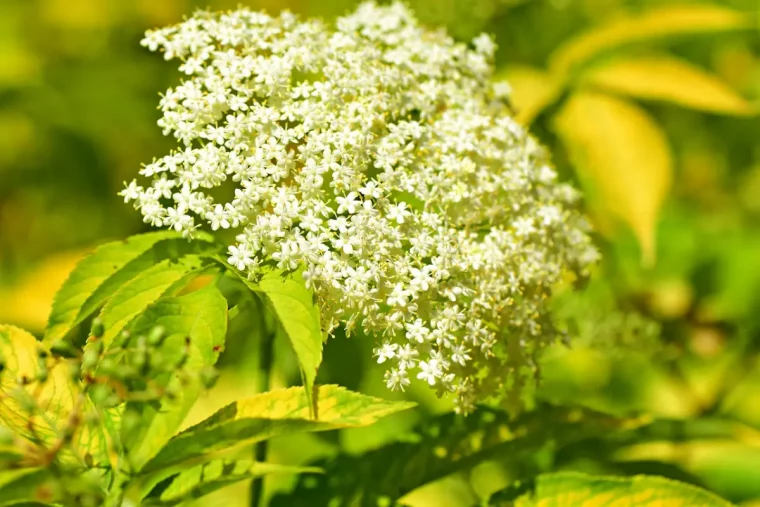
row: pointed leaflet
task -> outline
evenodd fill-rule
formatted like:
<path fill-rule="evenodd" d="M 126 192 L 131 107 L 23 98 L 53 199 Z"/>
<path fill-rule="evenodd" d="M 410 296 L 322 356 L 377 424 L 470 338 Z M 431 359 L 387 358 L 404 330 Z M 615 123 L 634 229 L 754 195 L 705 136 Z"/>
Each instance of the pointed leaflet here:
<path fill-rule="evenodd" d="M 288 337 L 297 356 L 307 397 L 313 403 L 311 397 L 318 368 L 322 360 L 322 348 L 324 337 L 321 326 L 320 311 L 315 301 L 313 292 L 306 287 L 303 278 L 302 269 L 292 272 L 271 269 L 267 271 L 255 282 L 248 280 L 230 265 L 222 261 L 227 268 L 238 276 L 252 290 L 266 295 L 268 303 L 277 317 Z"/>
<path fill-rule="evenodd" d="M 46 363 L 49 368 L 47 379 L 42 385 L 35 380 L 39 370 L 39 351 L 44 349 L 31 334 L 12 326 L 0 326 L 0 355 L 4 363 L 4 368 L 0 374 L 0 396 L 4 400 L 0 407 L 0 423 L 31 442 L 49 449 L 62 441 L 76 406 L 82 412 L 88 407 L 79 386 L 72 382 L 69 371 L 69 365 L 62 361 L 51 360 Z M 106 462 L 108 454 L 107 442 L 102 428 L 92 425 L 79 425 L 72 441 L 74 445 L 64 447 L 58 455 L 61 460 L 83 464 L 87 454 L 91 455 L 96 463 Z M 32 416 L 26 408 L 31 402 L 39 407 Z M 26 386 L 20 387 L 19 380 Z"/>
<path fill-rule="evenodd" d="M 227 302 L 215 285 L 209 285 L 199 290 L 181 297 L 163 299 L 147 309 L 130 329 L 133 335 L 147 334 L 153 326 L 162 326 L 167 336 L 160 349 L 167 361 L 177 362 L 189 338 L 189 355 L 185 368 L 192 372 L 214 364 L 223 345 L 227 326 Z M 175 433 L 200 393 L 201 387 L 196 378 L 183 385 L 178 377 L 163 379 L 167 386 L 178 393 L 176 399 L 164 402 L 160 409 L 141 403 L 133 405 L 128 403 L 125 410 L 140 420 L 123 429 L 122 441 L 127 451 L 130 462 L 137 471 L 157 453 L 160 449 Z"/>
<path fill-rule="evenodd" d="M 526 484 L 517 485 L 494 495 L 489 502 L 488 506 L 543 507 L 594 507 L 602 505 L 613 505 L 620 507 L 731 507 L 730 503 L 713 494 L 694 486 L 655 476 L 612 477 L 596 476 L 573 472 L 562 472 L 542 475 Z"/>
<path fill-rule="evenodd" d="M 146 507 L 171 506 L 202 497 L 222 488 L 238 482 L 273 473 L 285 473 L 289 474 L 306 472 L 319 473 L 319 469 L 311 467 L 296 467 L 257 462 L 250 460 L 237 460 L 217 459 L 182 471 L 172 475 L 153 487 L 143 500 L 142 504 Z"/>
<path fill-rule="evenodd" d="M 757 112 L 752 105 L 727 85 L 714 76 L 684 60 L 664 54 L 616 59 L 597 66 L 584 73 L 582 83 L 617 93 L 643 99 L 668 101 L 682 106 L 715 113 L 737 115 L 749 115 Z"/>
<path fill-rule="evenodd" d="M 44 339 L 46 343 L 50 344 L 64 337 L 74 327 L 96 311 L 123 285 L 135 277 L 163 260 L 170 259 L 178 259 L 189 254 L 202 252 L 214 248 L 212 244 L 201 239 L 191 242 L 172 232 L 155 232 L 131 237 L 124 241 L 117 241 L 103 245 L 79 262 L 56 294 Z"/>
<path fill-rule="evenodd" d="M 705 5 L 675 5 L 649 9 L 638 15 L 619 18 L 591 29 L 567 41 L 554 52 L 550 61 L 550 68 L 556 75 L 561 76 L 601 55 L 617 49 L 621 46 L 650 41 L 668 37 L 695 34 L 733 31 L 752 28 L 754 22 L 750 17 L 741 12 L 720 6 L 704 4 Z"/>
<path fill-rule="evenodd" d="M 279 389 L 260 394 L 229 405 L 201 423 L 188 429 L 171 439 L 165 447 L 144 467 L 144 471 L 152 471 L 213 452 L 232 448 L 238 445 L 250 444 L 277 436 L 302 432 L 311 432 L 370 425 L 380 418 L 414 406 L 412 402 L 391 402 L 349 391 L 337 385 L 319 386 L 316 392 L 317 419 L 310 418 L 311 404 L 302 388 Z"/>
<path fill-rule="evenodd" d="M 580 91 L 574 94 L 561 109 L 555 118 L 555 130 L 566 149 L 574 166 L 587 190 L 590 200 L 596 207 L 613 215 L 630 225 L 641 244 L 644 260 L 653 261 L 655 250 L 655 233 L 661 207 L 671 186 L 673 165 L 667 139 L 657 123 L 643 110 L 634 104 L 604 94 Z"/>
<path fill-rule="evenodd" d="M 131 320 L 144 311 L 147 307 L 172 290 L 188 282 L 194 277 L 202 273 L 202 262 L 197 256 L 188 256 L 177 260 L 167 259 L 156 264 L 141 273 L 118 289 L 107 302 L 99 315 L 105 330 L 102 340 L 106 348 Z"/>
<path fill-rule="evenodd" d="M 458 472 L 466 471 L 487 460 L 514 463 L 517 467 L 516 473 L 523 473 L 537 466 L 533 457 L 545 449 L 547 442 L 559 448 L 589 437 L 615 432 L 626 426 L 640 424 L 638 420 L 617 418 L 588 410 L 547 405 L 512 420 L 505 412 L 480 406 L 474 413 L 464 417 L 449 413 L 423 423 L 401 440 L 359 455 L 345 454 L 312 463 L 326 471 L 325 476 L 302 478 L 291 492 L 275 497 L 271 507 L 307 507 L 313 505 L 347 505 L 352 502 L 363 505 L 375 505 L 382 501 L 395 501 L 416 489 Z"/>

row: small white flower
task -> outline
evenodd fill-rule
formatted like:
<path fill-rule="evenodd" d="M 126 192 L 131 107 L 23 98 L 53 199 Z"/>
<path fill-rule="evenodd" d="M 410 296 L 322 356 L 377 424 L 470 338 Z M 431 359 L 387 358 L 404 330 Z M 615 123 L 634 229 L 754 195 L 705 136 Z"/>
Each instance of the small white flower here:
<path fill-rule="evenodd" d="M 392 359 L 396 356 L 396 352 L 398 348 L 398 345 L 394 343 L 389 343 L 385 342 L 381 347 L 375 349 L 374 353 L 377 357 L 378 364 L 382 364 L 387 360 Z"/>
<path fill-rule="evenodd" d="M 406 371 L 402 369 L 395 369 L 395 368 L 385 372 L 385 379 L 386 385 L 388 389 L 395 390 L 399 390 L 404 391 L 406 386 L 410 385 L 410 379 L 409 379 Z"/>
<path fill-rule="evenodd" d="M 250 249 L 245 245 L 240 245 L 236 246 L 229 246 L 228 250 L 230 254 L 227 261 L 241 271 L 246 269 L 255 262 L 252 256 L 253 255 Z"/>
<path fill-rule="evenodd" d="M 417 376 L 417 378 L 426 382 L 431 386 L 435 385 L 437 381 L 442 375 L 442 371 L 439 362 L 435 359 L 431 359 L 428 361 L 420 361 L 419 365 L 420 371 Z"/>

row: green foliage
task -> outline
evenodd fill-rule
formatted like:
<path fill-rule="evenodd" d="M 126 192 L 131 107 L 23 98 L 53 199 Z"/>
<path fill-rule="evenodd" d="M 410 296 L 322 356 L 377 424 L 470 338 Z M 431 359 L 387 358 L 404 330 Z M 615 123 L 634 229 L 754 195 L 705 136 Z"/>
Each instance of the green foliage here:
<path fill-rule="evenodd" d="M 312 400 L 312 392 L 318 368 L 322 360 L 322 344 L 326 334 L 322 328 L 319 309 L 314 300 L 313 294 L 305 287 L 301 270 L 291 273 L 284 273 L 274 270 L 265 273 L 255 284 L 248 283 L 253 290 L 263 294 L 277 317 L 291 342 L 299 363 L 306 395 L 310 401 L 310 405 L 315 405 L 318 400 Z"/>
<path fill-rule="evenodd" d="M 210 285 L 197 291 L 178 298 L 165 298 L 148 308 L 133 325 L 129 333 L 134 335 L 147 334 L 156 326 L 161 326 L 163 333 L 163 349 L 168 352 L 158 357 L 154 355 L 146 360 L 152 363 L 177 364 L 182 361 L 188 369 L 201 372 L 215 364 L 223 345 L 227 327 L 227 302 L 216 287 Z M 122 430 L 122 443 L 127 452 L 127 458 L 134 470 L 138 470 L 155 455 L 170 438 L 174 435 L 203 388 L 203 380 L 199 377 L 184 382 L 179 377 L 156 378 L 156 387 L 163 389 L 168 395 L 159 406 L 127 402 L 123 419 L 131 419 L 131 425 Z"/>
<path fill-rule="evenodd" d="M 596 27 L 569 40 L 556 50 L 550 60 L 550 68 L 557 73 L 567 73 L 621 47 L 641 43 L 645 43 L 664 38 L 716 33 L 750 29 L 752 25 L 751 19 L 740 12 L 720 6 L 707 4 L 703 5 L 664 6 L 650 9 L 637 16 L 624 17 Z"/>
<path fill-rule="evenodd" d="M 370 425 L 382 417 L 415 405 L 408 402 L 390 402 L 352 392 L 336 386 L 319 386 L 315 391 L 313 401 L 308 397 L 303 389 L 292 388 L 271 391 L 238 401 L 220 410 L 201 423 L 186 430 L 175 437 L 145 467 L 145 471 L 150 471 L 246 444 L 251 444 L 274 437 L 297 433 L 312 432 Z M 312 401 L 316 406 L 316 417 L 312 417 Z"/>
<path fill-rule="evenodd" d="M 520 469 L 518 473 L 531 476 L 543 470 L 540 458 L 547 450 L 559 448 L 597 434 L 611 433 L 628 425 L 637 423 L 635 419 L 618 418 L 587 410 L 544 406 L 511 420 L 503 411 L 481 407 L 474 413 L 465 418 L 449 413 L 427 422 L 397 442 L 359 455 L 341 455 L 313 463 L 327 472 L 322 477 L 303 477 L 291 493 L 277 497 L 272 505 L 281 506 L 335 505 L 350 505 L 352 501 L 364 505 L 377 505 L 382 502 L 395 502 L 416 489 L 452 474 L 470 470 L 484 461 L 495 460 L 507 462 Z"/>
<path fill-rule="evenodd" d="M 133 43 L 146 28 L 178 21 L 200 2 L 193 0 L 140 1 L 30 0 L 0 4 L 0 318 L 45 335 L 41 342 L 14 326 L 0 326 L 0 506 L 188 505 L 238 507 L 248 504 L 245 481 L 264 476 L 273 505 L 370 505 L 395 503 L 412 506 L 508 505 L 646 505 L 646 498 L 668 500 L 668 505 L 728 505 L 693 484 L 749 506 L 758 498 L 760 404 L 757 365 L 760 303 L 757 108 L 760 91 L 756 2 L 749 0 L 694 2 L 591 0 L 544 2 L 411 0 L 420 17 L 466 41 L 482 29 L 497 36 L 499 73 L 513 86 L 512 101 L 520 119 L 549 147 L 559 168 L 582 181 L 605 259 L 583 298 L 567 295 L 566 311 L 576 319 L 583 344 L 572 351 L 552 350 L 537 397 L 554 402 L 516 417 L 485 407 L 466 420 L 446 412 L 448 405 L 412 388 L 398 397 L 420 405 L 367 428 L 355 429 L 407 406 L 375 399 L 384 389 L 377 367 L 354 366 L 372 356 L 369 339 L 336 340 L 324 346 L 317 310 L 298 273 L 270 272 L 264 280 L 241 282 L 228 268 L 210 264 L 219 247 L 202 235 L 192 243 L 172 233 L 149 233 L 102 245 L 71 270 L 70 266 L 94 245 L 144 229 L 114 196 L 126 174 L 165 148 L 155 130 L 155 93 L 170 81 L 161 64 L 137 51 Z M 251 392 L 252 378 L 270 377 L 274 386 L 311 385 L 323 354 L 333 370 L 352 364 L 351 387 L 367 395 L 330 390 L 339 416 L 320 395 L 308 401 L 312 388 L 275 389 L 270 396 Z M 271 372 L 255 371 L 264 317 L 277 320 L 281 331 Z M 285 2 L 295 11 L 330 15 L 347 10 L 349 0 Z M 579 403 L 616 413 L 634 408 L 648 417 L 615 417 L 572 407 Z M 269 463 L 252 461 L 252 442 L 269 441 Z M 203 421 L 177 434 L 177 428 L 194 398 L 193 420 Z M 210 0 L 211 9 L 234 7 L 238 1 Z M 258 4 L 276 13 L 284 3 L 264 0 Z M 333 372 L 323 366 L 319 379 L 334 384 Z M 201 385 L 220 374 L 220 382 L 208 393 Z M 221 344 L 224 351 L 216 371 L 214 345 Z M 241 300 L 266 303 L 249 312 Z M 641 250 L 648 250 L 650 265 L 641 267 Z M 99 314 L 103 332 L 90 327 Z M 52 304 L 50 296 L 68 275 Z"/>
<path fill-rule="evenodd" d="M 487 505 L 525 507 L 535 506 L 556 507 L 593 507 L 613 503 L 621 507 L 685 507 L 697 505 L 707 507 L 729 507 L 731 504 L 712 494 L 698 488 L 655 476 L 636 476 L 628 478 L 610 477 L 597 477 L 584 474 L 566 472 L 538 476 L 531 484 L 520 484 L 494 496 Z"/>
<path fill-rule="evenodd" d="M 177 431 L 204 389 L 212 386 L 218 374 L 212 369 L 224 348 L 227 333 L 228 301 L 218 287 L 220 272 L 213 258 L 217 248 L 208 241 L 193 242 L 164 235 L 148 235 L 100 248 L 77 266 L 57 297 L 45 341 L 39 343 L 31 334 L 12 326 L 0 326 L 1 385 L 0 424 L 15 438 L 24 439 L 6 453 L 8 469 L 0 479 L 3 500 L 42 499 L 76 505 L 121 505 L 125 498 L 139 499 L 144 491 L 144 505 L 174 505 L 209 494 L 227 485 L 272 473 L 314 472 L 319 469 L 292 467 L 244 460 L 210 459 L 210 455 L 284 435 L 370 425 L 382 417 L 415 405 L 408 402 L 391 402 L 351 392 L 337 386 L 314 386 L 313 381 L 321 359 L 322 332 L 319 326 L 319 313 L 301 277 L 280 272 L 262 278 L 253 288 L 268 298 L 273 316 L 279 319 L 299 358 L 307 388 L 278 389 L 237 401 L 179 435 Z M 74 327 L 103 307 L 92 323 L 88 339 L 80 349 L 69 336 Z M 188 286 L 199 274 L 212 274 L 202 283 Z M 86 470 L 85 480 L 73 479 Z"/>
<path fill-rule="evenodd" d="M 719 79 L 685 61 L 664 53 L 641 56 L 633 49 L 671 38 L 748 30 L 753 24 L 751 16 L 719 5 L 663 6 L 603 23 L 566 40 L 549 56 L 548 71 L 522 66 L 506 70 L 503 75 L 514 87 L 514 100 L 520 120 L 530 124 L 543 113 L 553 116 L 552 125 L 585 189 L 599 229 L 609 236 L 613 236 L 616 219 L 627 224 L 638 239 L 645 265 L 652 265 L 656 250 L 655 237 L 662 207 L 670 191 L 674 164 L 667 137 L 661 126 L 643 109 L 615 95 L 650 100 L 658 100 L 713 113 L 735 115 L 754 115 L 758 110 Z"/>
<path fill-rule="evenodd" d="M 319 468 L 296 467 L 257 462 L 249 460 L 233 460 L 219 459 L 188 468 L 180 472 L 169 476 L 154 486 L 143 498 L 142 505 L 149 507 L 168 506 L 177 505 L 183 502 L 205 496 L 217 490 L 236 483 L 269 474 L 283 473 L 287 474 L 310 473 L 320 473 Z"/>

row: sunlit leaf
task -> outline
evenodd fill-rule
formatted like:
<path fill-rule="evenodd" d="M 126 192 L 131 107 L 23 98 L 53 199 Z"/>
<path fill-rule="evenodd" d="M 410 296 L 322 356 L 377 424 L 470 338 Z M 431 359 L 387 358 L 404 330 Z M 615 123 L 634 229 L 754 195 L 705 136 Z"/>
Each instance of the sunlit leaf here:
<path fill-rule="evenodd" d="M 266 296 L 285 331 L 295 351 L 301 369 L 305 392 L 310 401 L 318 368 L 322 360 L 322 348 L 324 336 L 322 332 L 320 318 L 320 311 L 314 300 L 314 295 L 312 291 L 306 288 L 301 270 L 291 273 L 282 273 L 274 271 L 264 274 L 258 282 L 258 286 Z"/>
<path fill-rule="evenodd" d="M 88 408 L 79 387 L 72 382 L 67 364 L 59 361 L 50 366 L 46 382 L 41 383 L 36 380 L 39 369 L 41 344 L 30 334 L 14 326 L 0 326 L 0 355 L 4 362 L 4 368 L 0 376 L 0 396 L 4 400 L 0 407 L 0 423 L 34 444 L 52 448 L 64 439 L 71 416 L 77 406 L 82 411 Z M 80 425 L 72 440 L 76 445 L 64 447 L 58 455 L 59 460 L 83 464 L 87 453 L 98 463 L 107 461 L 108 450 L 105 436 L 100 427 L 89 425 Z M 30 413 L 28 406 L 35 406 L 34 413 Z"/>
<path fill-rule="evenodd" d="M 517 120 L 525 125 L 529 124 L 549 105 L 558 97 L 561 90 L 561 83 L 555 81 L 550 74 L 543 70 L 537 68 L 521 65 L 510 65 L 496 76 L 497 80 L 506 80 L 512 89 L 511 96 L 511 102 L 515 109 Z"/>
<path fill-rule="evenodd" d="M 642 13 L 612 20 L 608 23 L 597 26 L 567 41 L 555 51 L 551 58 L 550 68 L 561 76 L 576 67 L 584 64 L 598 56 L 615 50 L 622 46 L 676 36 L 695 34 L 705 34 L 746 29 L 752 27 L 754 21 L 743 13 L 717 5 L 703 4 L 699 5 L 674 5 L 648 9 Z"/>
<path fill-rule="evenodd" d="M 591 436 L 608 434 L 627 426 L 640 424 L 639 420 L 618 418 L 586 410 L 545 406 L 537 410 L 524 413 L 514 421 L 503 411 L 482 407 L 466 418 L 450 413 L 423 423 L 411 434 L 401 435 L 399 441 L 360 455 L 345 454 L 312 463 L 326 471 L 325 476 L 303 478 L 290 493 L 278 496 L 272 503 L 273 507 L 304 507 L 312 505 L 350 505 L 353 500 L 362 505 L 376 505 L 381 500 L 398 500 L 416 489 L 455 473 L 468 471 L 483 461 L 492 459 L 514 464 L 524 471 L 533 468 L 536 474 L 543 470 L 534 460 L 548 444 L 557 448 Z"/>
<path fill-rule="evenodd" d="M 301 370 L 306 395 L 310 400 L 318 368 L 322 360 L 322 348 L 324 337 L 321 326 L 320 313 L 312 291 L 306 288 L 301 269 L 294 272 L 285 272 L 278 270 L 267 271 L 254 283 L 241 275 L 241 279 L 253 290 L 266 296 L 269 305 L 274 312 L 286 333 L 296 354 Z"/>
<path fill-rule="evenodd" d="M 488 505 L 524 507 L 538 506 L 545 507 L 594 507 L 613 504 L 618 507 L 731 507 L 730 503 L 700 488 L 661 477 L 640 475 L 632 477 L 599 477 L 575 472 L 562 472 L 542 475 L 530 482 L 511 487 L 493 496 Z"/>
<path fill-rule="evenodd" d="M 131 332 L 136 335 L 147 333 L 155 326 L 162 326 L 167 336 L 161 348 L 167 361 L 177 363 L 189 339 L 189 354 L 186 367 L 193 372 L 215 363 L 223 346 L 227 327 L 227 302 L 215 285 L 208 285 L 202 289 L 181 297 L 163 299 L 148 308 L 131 327 Z M 138 470 L 159 451 L 162 445 L 174 435 L 200 393 L 201 387 L 195 378 L 183 385 L 177 376 L 165 380 L 166 386 L 178 393 L 175 399 L 163 401 L 160 408 L 144 403 L 127 404 L 126 410 L 139 415 L 139 422 L 124 430 L 122 441 L 127 450 L 130 463 Z"/>
<path fill-rule="evenodd" d="M 350 427 L 368 426 L 380 418 L 413 407 L 415 403 L 386 401 L 346 390 L 336 385 L 319 386 L 316 392 L 317 419 L 311 418 L 310 402 L 302 388 L 279 389 L 260 394 L 229 405 L 199 424 L 190 428 L 176 436 L 144 467 L 144 471 L 151 471 L 212 452 L 228 449 L 239 445 L 250 444 L 277 436 L 294 433 L 321 431 Z"/>
<path fill-rule="evenodd" d="M 755 110 L 751 104 L 719 79 L 684 60 L 664 54 L 619 59 L 596 66 L 585 73 L 582 79 L 583 83 L 637 98 L 667 101 L 695 109 L 724 114 L 741 115 L 753 114 Z"/>
<path fill-rule="evenodd" d="M 75 326 L 97 310 L 122 285 L 161 260 L 181 257 L 184 253 L 183 247 L 189 243 L 179 235 L 169 232 L 155 232 L 131 237 L 125 240 L 108 243 L 99 247 L 76 266 L 56 294 L 45 335 L 45 342 L 51 343 L 64 337 Z"/>
<path fill-rule="evenodd" d="M 655 232 L 660 210 L 671 185 L 673 165 L 667 139 L 659 126 L 644 110 L 629 102 L 600 93 L 580 91 L 574 94 L 561 109 L 555 118 L 555 128 L 591 198 L 598 207 L 627 223 L 633 230 L 640 243 L 645 261 L 652 262 L 655 250 Z"/>
<path fill-rule="evenodd" d="M 161 262 L 142 272 L 119 288 L 107 302 L 100 313 L 100 318 L 106 331 L 101 339 L 107 348 L 113 340 L 131 320 L 142 312 L 161 297 L 170 294 L 171 290 L 190 281 L 193 277 L 202 273 L 202 262 L 199 258 L 192 256 L 174 260 L 169 259 Z"/>
<path fill-rule="evenodd" d="M 299 467 L 257 462 L 250 460 L 236 460 L 218 459 L 189 468 L 168 477 L 160 482 L 147 494 L 142 503 L 145 507 L 156 506 L 170 506 L 205 496 L 219 489 L 241 481 L 248 480 L 265 475 L 274 474 L 320 473 L 320 469 L 312 467 Z"/>

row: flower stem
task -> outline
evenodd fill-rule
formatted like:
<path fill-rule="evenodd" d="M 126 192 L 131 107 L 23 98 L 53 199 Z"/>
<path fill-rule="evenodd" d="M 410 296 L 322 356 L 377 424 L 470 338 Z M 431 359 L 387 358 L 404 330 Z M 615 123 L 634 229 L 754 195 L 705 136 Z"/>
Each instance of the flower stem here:
<path fill-rule="evenodd" d="M 270 379 L 273 362 L 274 348 L 274 341 L 276 333 L 276 325 L 268 321 L 265 314 L 266 310 L 265 305 L 262 304 L 261 321 L 261 325 L 259 365 L 259 375 L 257 384 L 257 393 L 262 393 L 268 391 L 270 386 Z M 253 479 L 250 491 L 250 507 L 261 507 L 263 499 L 264 477 L 260 476 Z M 254 450 L 254 458 L 256 462 L 265 462 L 267 458 L 268 446 L 268 442 L 265 440 L 256 444 Z"/>

